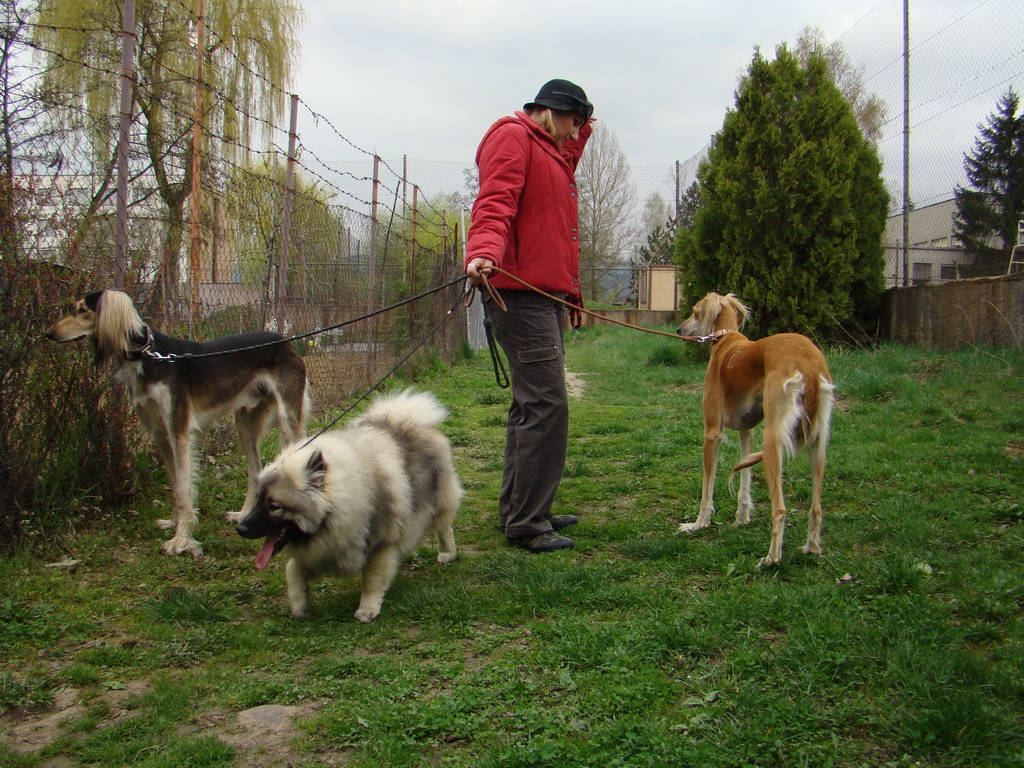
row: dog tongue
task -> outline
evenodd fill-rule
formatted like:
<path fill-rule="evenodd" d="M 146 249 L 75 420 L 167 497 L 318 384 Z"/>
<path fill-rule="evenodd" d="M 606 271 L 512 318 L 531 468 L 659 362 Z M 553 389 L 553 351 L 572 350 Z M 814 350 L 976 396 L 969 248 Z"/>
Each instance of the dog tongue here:
<path fill-rule="evenodd" d="M 282 530 L 277 530 L 267 536 L 263 545 L 255 561 L 255 567 L 258 571 L 264 569 L 269 562 L 274 553 L 276 544 L 281 535 Z"/>

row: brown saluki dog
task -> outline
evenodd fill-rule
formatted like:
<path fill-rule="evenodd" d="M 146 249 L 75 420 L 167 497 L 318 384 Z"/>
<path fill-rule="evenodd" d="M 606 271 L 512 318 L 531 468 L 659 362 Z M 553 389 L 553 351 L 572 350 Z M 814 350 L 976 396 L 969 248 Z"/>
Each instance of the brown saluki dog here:
<path fill-rule="evenodd" d="M 229 413 L 234 413 L 236 426 L 248 463 L 248 490 L 241 511 L 227 514 L 229 521 L 237 522 L 255 506 L 257 482 L 262 465 L 258 446 L 272 416 L 276 413 L 283 445 L 304 437 L 310 403 L 304 362 L 292 347 L 274 332 L 256 332 L 223 337 L 205 343 L 170 337 L 145 325 L 128 295 L 109 290 L 92 293 L 74 304 L 72 313 L 55 324 L 45 333 L 49 339 L 63 343 L 87 337 L 93 346 L 97 367 L 109 362 L 115 366 L 115 376 L 126 385 L 132 406 L 154 442 L 168 474 L 173 506 L 173 518 L 157 522 L 162 528 L 175 530 L 174 536 L 161 547 L 166 554 L 187 554 L 201 558 L 203 548 L 192 536 L 197 521 L 194 506 L 194 432 L 204 430 Z"/>
<path fill-rule="evenodd" d="M 824 355 L 812 341 L 801 334 L 783 333 L 752 341 L 740 332 L 750 317 L 750 310 L 732 294 L 709 293 L 695 305 L 691 316 L 676 329 L 680 335 L 713 336 L 711 354 L 704 385 L 703 402 L 705 429 L 703 447 L 703 479 L 700 509 L 696 522 L 680 524 L 679 530 L 686 533 L 707 527 L 714 510 L 713 497 L 719 448 L 727 428 L 739 430 L 740 459 L 730 474 L 741 471 L 736 525 L 748 525 L 753 507 L 750 490 L 751 466 L 763 460 L 765 479 L 770 491 L 772 510 L 771 542 L 768 554 L 758 565 L 771 566 L 781 562 L 786 515 L 782 486 L 783 452 L 793 457 L 800 446 L 807 445 L 810 457 L 812 496 L 805 553 L 820 554 L 821 492 L 835 391 Z M 764 421 L 762 451 L 752 454 L 755 426 Z"/>

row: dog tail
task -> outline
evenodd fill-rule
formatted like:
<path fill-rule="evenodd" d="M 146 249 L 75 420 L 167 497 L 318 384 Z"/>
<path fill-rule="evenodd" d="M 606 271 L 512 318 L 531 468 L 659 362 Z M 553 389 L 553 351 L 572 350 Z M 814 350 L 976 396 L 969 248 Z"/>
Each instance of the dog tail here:
<path fill-rule="evenodd" d="M 808 450 L 814 453 L 817 458 L 823 459 L 829 442 L 832 412 L 834 408 L 835 390 L 834 384 L 824 376 L 819 375 L 817 392 L 805 392 L 802 375 L 798 373 L 794 377 L 788 380 L 784 386 L 784 390 L 789 397 L 780 437 L 783 448 L 789 457 L 795 456 L 799 443 L 806 443 Z M 763 462 L 764 454 L 762 450 L 751 454 L 734 466 L 730 472 L 730 477 L 736 472 Z M 817 402 L 812 406 L 813 416 L 813 423 L 807 423 L 806 403 L 802 401 L 805 394 L 809 394 L 811 399 Z"/>
<path fill-rule="evenodd" d="M 375 399 L 362 417 L 364 420 L 385 421 L 397 426 L 411 426 L 434 427 L 446 419 L 449 413 L 434 394 L 427 392 L 420 392 L 410 389 L 406 389 L 399 392 L 382 396 Z"/>
<path fill-rule="evenodd" d="M 734 466 L 730 472 L 730 481 L 732 476 L 732 475 L 741 470 L 753 466 L 762 461 L 764 456 L 763 451 L 759 451 L 751 454 L 748 457 Z"/>
<path fill-rule="evenodd" d="M 813 453 L 818 460 L 823 460 L 830 440 L 831 421 L 835 400 L 835 385 L 824 376 L 819 376 L 819 387 L 816 417 L 807 442 L 809 451 Z"/>

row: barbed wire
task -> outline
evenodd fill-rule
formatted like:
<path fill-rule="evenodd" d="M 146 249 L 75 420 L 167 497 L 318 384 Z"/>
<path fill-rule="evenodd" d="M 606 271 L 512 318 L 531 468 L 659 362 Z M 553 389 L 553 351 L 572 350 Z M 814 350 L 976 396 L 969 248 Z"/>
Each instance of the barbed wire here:
<path fill-rule="evenodd" d="M 957 126 L 958 136 L 933 157 L 923 155 L 924 141 L 912 140 L 912 168 L 920 168 L 916 178 L 931 177 L 912 196 L 917 204 L 950 198 L 976 127 L 994 107 L 994 99 L 978 113 L 964 108 L 998 89 L 1024 84 L 1023 50 L 1011 30 L 1024 28 L 1024 5 L 1016 0 L 983 0 L 950 17 L 929 9 L 914 10 L 911 56 L 917 67 L 912 83 L 930 80 L 927 87 L 911 87 L 911 136 Z M 388 241 L 399 241 L 425 249 L 438 247 L 432 235 L 410 234 L 415 223 L 441 221 L 465 182 L 464 174 L 472 163 L 426 166 L 430 161 L 407 161 L 401 169 L 343 133 L 321 108 L 299 95 L 299 134 L 296 138 L 295 170 L 304 183 L 296 186 L 295 199 L 305 205 L 323 207 L 345 221 L 344 227 L 367 229 L 373 224 L 372 208 Z M 201 85 L 187 69 L 188 51 L 164 67 L 161 84 L 182 92 L 199 87 L 207 95 L 202 105 L 200 157 L 204 175 L 218 196 L 233 177 L 239 183 L 267 182 L 283 192 L 283 179 L 257 171 L 261 166 L 271 169 L 288 161 L 289 127 L 261 109 L 265 99 L 287 101 L 294 95 L 265 75 L 211 24 L 205 24 L 210 46 L 225 68 L 233 71 L 263 94 L 254 101 L 239 100 L 234 91 L 209 74 Z M 881 0 L 837 39 L 852 61 L 864 68 L 864 83 L 891 106 L 877 144 L 891 188 L 902 142 L 902 30 L 893 20 L 901 16 L 901 0 Z M 27 18 L 21 43 L 42 61 L 36 68 L 37 81 L 56 67 L 76 67 L 115 92 L 121 77 L 116 44 L 124 35 L 112 16 L 110 29 L 94 24 L 59 26 Z M 175 126 L 161 152 L 152 157 L 143 134 L 147 126 L 138 108 L 134 109 L 131 139 L 131 181 L 141 189 L 133 206 L 140 222 L 160 221 L 157 212 L 145 210 L 154 203 L 153 176 L 157 164 L 165 164 L 172 184 L 182 184 L 190 172 L 193 109 L 187 100 L 179 106 L 170 100 L 163 104 L 168 127 Z M 115 136 L 117 115 L 96 110 L 89 93 L 51 93 L 47 103 L 60 108 L 72 123 L 102 125 Z M 672 162 L 630 169 L 639 196 L 659 195 L 674 200 Z M 106 37 L 109 57 L 80 61 L 53 43 L 63 34 Z M 49 168 L 54 179 L 96 171 L 91 160 L 68 139 L 59 168 Z M 368 172 L 346 170 L 341 162 L 324 159 L 322 147 L 333 145 L 363 157 Z M 174 12 L 153 31 L 161 32 L 184 19 L 194 26 L 199 20 L 185 1 L 173 0 Z M 685 180 L 678 192 L 684 193 L 708 147 L 703 147 L 679 165 Z M 48 162 L 62 153 L 60 139 L 47 139 L 50 150 L 25 157 L 45 171 Z M 323 126 L 329 137 L 314 147 L 302 139 L 303 126 Z M 406 198 L 409 185 L 420 190 L 416 222 L 412 219 Z M 226 131 L 229 110 L 246 130 Z M 217 225 L 226 231 L 244 233 L 246 222 Z M 368 171 L 376 159 L 378 179 Z M 140 61 L 148 64 L 147 51 L 140 51 Z M 104 200 L 111 201 L 115 192 L 107 190 Z M 260 132 L 260 140 L 253 140 L 249 131 Z M 423 168 L 430 172 L 412 182 Z M 137 73 L 140 88 L 149 86 Z"/>

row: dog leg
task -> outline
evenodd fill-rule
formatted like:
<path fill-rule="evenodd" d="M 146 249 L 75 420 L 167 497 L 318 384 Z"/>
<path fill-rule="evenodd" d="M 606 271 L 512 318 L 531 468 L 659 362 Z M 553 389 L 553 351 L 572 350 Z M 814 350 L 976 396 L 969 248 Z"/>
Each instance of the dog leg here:
<path fill-rule="evenodd" d="M 771 523 L 772 527 L 770 545 L 768 555 L 759 562 L 759 567 L 771 567 L 781 562 L 787 510 L 785 506 L 782 489 L 782 446 L 776 438 L 777 425 L 766 420 L 763 441 L 763 460 L 765 480 L 770 492 L 772 515 Z"/>
<path fill-rule="evenodd" d="M 368 558 L 362 574 L 362 592 L 359 607 L 355 614 L 355 618 L 362 623 L 370 623 L 379 615 L 384 596 L 391 584 L 398 570 L 400 559 L 400 553 L 397 547 L 384 545 L 372 553 Z"/>
<path fill-rule="evenodd" d="M 255 408 L 243 408 L 238 410 L 235 415 L 236 429 L 246 457 L 247 467 L 247 489 L 245 499 L 241 510 L 237 512 L 227 512 L 226 519 L 232 523 L 237 523 L 249 513 L 256 504 L 258 478 L 262 467 L 259 446 L 262 435 L 262 426 L 267 414 L 267 407 L 261 404 Z"/>
<path fill-rule="evenodd" d="M 296 380 L 292 387 L 280 396 L 277 403 L 278 427 L 281 434 L 282 447 L 305 437 L 306 433 L 305 423 L 311 406 L 305 374 L 303 372 Z"/>
<path fill-rule="evenodd" d="M 292 616 L 297 619 L 307 619 L 309 614 L 308 576 L 295 559 L 290 559 L 286 566 L 286 579 L 288 595 Z"/>
<path fill-rule="evenodd" d="M 437 563 L 446 564 L 455 560 L 457 552 L 453 532 L 453 522 L 457 513 L 462 491 L 457 481 L 452 479 L 446 491 L 442 491 L 441 498 L 438 504 L 439 511 L 434 523 L 434 529 L 436 533 L 438 542 L 438 552 Z"/>
<path fill-rule="evenodd" d="M 441 564 L 447 564 L 453 562 L 456 558 L 456 548 L 452 526 L 449 525 L 437 530 L 438 548 L 437 562 Z"/>
<path fill-rule="evenodd" d="M 751 486 L 752 470 L 748 466 L 740 471 L 740 486 L 738 496 L 738 504 L 735 522 L 737 526 L 749 524 L 754 507 L 751 494 Z M 753 453 L 754 429 L 739 429 L 740 457 L 741 462 Z"/>
<path fill-rule="evenodd" d="M 157 432 L 150 428 L 150 432 L 153 436 L 155 446 L 168 476 L 169 487 L 173 490 L 176 486 L 174 453 L 169 443 L 166 435 L 161 432 Z M 175 528 L 175 520 L 169 519 L 157 519 L 156 524 L 161 530 L 170 530 Z M 140 418 L 141 422 L 149 428 L 145 420 Z"/>
<path fill-rule="evenodd" d="M 698 518 L 694 523 L 680 523 L 678 530 L 685 533 L 696 531 L 707 527 L 714 512 L 714 504 L 713 499 L 719 449 L 724 436 L 718 429 L 714 431 L 706 431 L 703 446 L 703 477 L 701 503 Z"/>
<path fill-rule="evenodd" d="M 825 464 L 825 446 L 817 444 L 809 446 L 810 462 L 810 468 L 812 479 L 812 501 L 808 521 L 808 533 L 807 540 L 802 550 L 806 554 L 822 554 L 821 541 L 821 523 L 822 519 L 821 496 L 821 490 Z"/>
<path fill-rule="evenodd" d="M 192 434 L 188 429 L 180 430 L 178 439 L 172 442 L 172 454 L 171 489 L 174 512 L 175 535 L 162 545 L 162 551 L 168 555 L 189 554 L 197 559 L 203 556 L 201 545 L 191 536 L 198 520 L 194 508 L 194 489 L 192 481 L 193 462 L 192 451 Z"/>

